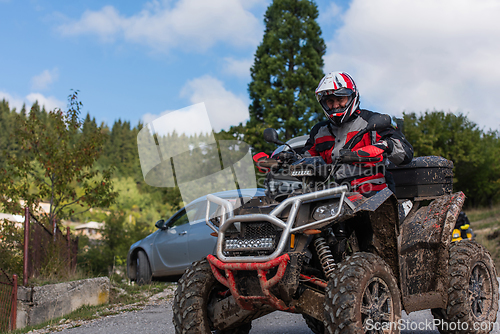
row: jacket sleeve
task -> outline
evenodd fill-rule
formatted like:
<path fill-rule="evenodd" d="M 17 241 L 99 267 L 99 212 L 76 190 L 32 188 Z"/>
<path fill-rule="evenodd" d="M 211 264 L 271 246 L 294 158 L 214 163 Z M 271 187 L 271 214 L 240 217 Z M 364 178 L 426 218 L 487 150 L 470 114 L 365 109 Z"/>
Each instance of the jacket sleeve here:
<path fill-rule="evenodd" d="M 385 150 L 387 154 L 388 159 L 396 165 L 404 165 L 409 163 L 412 161 L 414 152 L 412 146 L 406 139 L 402 133 L 398 128 L 392 127 L 391 128 L 380 131 L 377 134 L 381 137 L 375 145 L 376 146 L 385 146 Z"/>
<path fill-rule="evenodd" d="M 308 156 L 317 156 L 320 154 L 316 151 L 315 142 L 315 137 L 318 132 L 319 126 L 319 124 L 316 124 L 311 131 L 308 139 L 306 143 L 301 152 L 299 152 L 300 154 L 307 157 Z"/>

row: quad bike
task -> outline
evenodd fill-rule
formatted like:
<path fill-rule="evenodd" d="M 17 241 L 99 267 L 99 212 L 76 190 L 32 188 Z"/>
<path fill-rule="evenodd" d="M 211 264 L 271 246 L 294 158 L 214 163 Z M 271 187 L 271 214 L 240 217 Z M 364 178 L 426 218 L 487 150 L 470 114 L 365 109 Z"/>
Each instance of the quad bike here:
<path fill-rule="evenodd" d="M 404 167 L 388 166 L 396 185 L 396 195 L 388 187 L 368 198 L 358 193 L 353 193 L 344 185 L 329 186 L 327 180 L 342 163 L 369 162 L 351 154 L 350 150 L 365 133 L 389 126 L 389 121 L 380 115 L 369 120 L 368 126 L 349 141 L 333 165 L 327 165 L 316 157 L 303 159 L 292 151 L 278 160 L 268 159 L 264 162 L 271 169 L 267 195 L 255 198 L 235 209 L 231 203 L 209 194 L 206 217 L 207 223 L 218 235 L 216 254 L 194 263 L 179 281 L 173 304 L 173 321 L 177 333 L 250 333 L 251 321 L 276 310 L 301 313 L 313 333 L 399 333 L 402 310 L 410 312 L 431 308 L 440 333 L 486 333 L 490 330 L 477 325 L 495 322 L 498 308 L 498 286 L 496 271 L 489 252 L 476 242 L 468 240 L 452 242 L 452 232 L 465 198 L 462 192 L 452 193 L 452 162 L 439 157 L 420 157 Z M 274 129 L 264 131 L 264 138 L 270 142 L 281 144 Z M 221 209 L 215 216 L 209 216 L 210 202 L 219 205 Z M 294 184 L 280 193 L 280 172 L 284 184 Z M 456 323 L 462 324 L 457 331 Z"/>
<path fill-rule="evenodd" d="M 453 231 L 452 234 L 452 242 L 469 239 L 470 240 L 474 240 L 475 238 L 475 234 L 472 230 L 470 226 L 470 223 L 468 218 L 464 212 L 460 212 Z"/>

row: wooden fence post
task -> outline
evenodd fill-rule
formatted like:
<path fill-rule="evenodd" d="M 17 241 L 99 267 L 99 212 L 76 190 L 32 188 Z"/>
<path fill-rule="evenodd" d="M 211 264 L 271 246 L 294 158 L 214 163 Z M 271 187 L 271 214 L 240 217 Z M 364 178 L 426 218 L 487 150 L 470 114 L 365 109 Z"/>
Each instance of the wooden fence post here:
<path fill-rule="evenodd" d="M 29 230 L 30 216 L 29 207 L 25 207 L 25 213 L 24 234 L 24 242 L 23 273 L 23 285 L 26 286 L 28 285 L 29 269 L 28 271 L 29 262 L 28 264 L 29 256 L 28 258 L 29 250 Z"/>

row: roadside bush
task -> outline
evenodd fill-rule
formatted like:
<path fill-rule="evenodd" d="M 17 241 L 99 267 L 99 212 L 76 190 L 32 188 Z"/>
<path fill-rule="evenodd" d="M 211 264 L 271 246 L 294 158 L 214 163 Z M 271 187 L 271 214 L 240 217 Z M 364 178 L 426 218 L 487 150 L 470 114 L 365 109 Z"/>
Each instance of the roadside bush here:
<path fill-rule="evenodd" d="M 14 222 L 6 220 L 1 222 L 0 229 L 0 268 L 10 275 L 17 274 L 20 279 L 22 279 L 23 269 L 23 228 L 17 228 Z"/>
<path fill-rule="evenodd" d="M 85 237 L 80 238 L 78 258 L 78 265 L 82 270 L 86 271 L 91 275 L 110 275 L 114 266 L 125 266 L 128 251 L 131 245 L 151 233 L 151 228 L 149 223 L 141 220 L 137 220 L 131 215 L 126 215 L 122 213 L 113 212 L 105 219 L 105 226 L 102 232 L 103 238 L 100 240 L 91 240 Z"/>

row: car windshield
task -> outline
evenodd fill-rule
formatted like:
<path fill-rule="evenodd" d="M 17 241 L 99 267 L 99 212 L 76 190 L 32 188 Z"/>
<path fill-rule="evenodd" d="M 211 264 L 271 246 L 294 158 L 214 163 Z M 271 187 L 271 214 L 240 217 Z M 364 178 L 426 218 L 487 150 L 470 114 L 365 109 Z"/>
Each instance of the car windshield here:
<path fill-rule="evenodd" d="M 190 222 L 189 217 L 193 217 L 197 214 L 196 213 L 200 207 L 201 206 L 197 205 L 186 209 L 184 209 L 177 215 L 172 220 L 169 225 L 169 227 L 175 227 L 180 226 L 186 224 Z"/>

